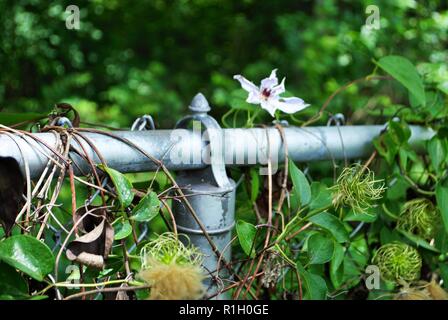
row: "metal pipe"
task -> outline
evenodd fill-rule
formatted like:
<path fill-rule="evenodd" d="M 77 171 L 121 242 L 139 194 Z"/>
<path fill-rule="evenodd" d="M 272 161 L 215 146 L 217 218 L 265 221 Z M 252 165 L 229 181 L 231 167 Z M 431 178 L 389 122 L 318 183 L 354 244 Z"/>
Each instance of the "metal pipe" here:
<path fill-rule="evenodd" d="M 361 158 L 369 155 L 373 149 L 372 140 L 380 134 L 384 126 L 370 125 L 368 126 L 315 127 L 300 128 L 296 127 L 285 127 L 284 131 L 290 159 L 299 162 Z M 112 132 L 116 136 L 127 139 L 164 163 L 169 170 L 184 170 L 201 169 L 210 164 L 209 145 L 206 135 L 197 129 L 191 130 L 184 129 L 141 131 L 122 131 Z M 279 130 L 275 128 L 253 128 L 249 129 L 223 129 L 221 136 L 223 157 L 226 165 L 241 166 L 267 163 L 269 148 L 272 162 L 276 163 L 284 160 L 284 148 Z M 157 165 L 149 160 L 141 153 L 118 139 L 97 133 L 83 133 L 96 147 L 111 168 L 124 172 L 133 172 L 152 171 L 157 169 Z M 0 134 L 0 156 L 4 157 L 8 156 L 17 159 L 23 170 L 24 164 L 22 153 L 27 157 L 32 178 L 36 178 L 43 172 L 51 152 L 46 146 L 27 136 L 17 134 L 13 140 L 9 135 Z M 409 144 L 417 150 L 421 150 L 423 143 L 434 135 L 433 130 L 417 126 L 410 126 L 412 133 Z M 56 147 L 56 136 L 51 133 L 35 133 L 35 137 L 52 147 Z M 90 171 L 87 162 L 74 152 L 71 152 L 71 158 L 82 170 L 78 170 L 77 174 Z M 83 147 L 94 161 L 99 163 L 99 158 L 89 144 L 80 138 Z M 74 150 L 83 150 L 73 138 L 72 143 Z"/>

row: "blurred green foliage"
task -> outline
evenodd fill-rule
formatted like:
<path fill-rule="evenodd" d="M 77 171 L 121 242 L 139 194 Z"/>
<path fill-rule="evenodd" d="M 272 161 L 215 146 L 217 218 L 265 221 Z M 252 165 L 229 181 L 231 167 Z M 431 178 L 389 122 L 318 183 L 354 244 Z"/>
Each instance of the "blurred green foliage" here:
<path fill-rule="evenodd" d="M 70 102 L 79 113 L 85 126 L 91 123 L 127 128 L 138 115 L 151 114 L 160 128 L 170 128 L 184 114 L 191 99 L 198 91 L 204 92 L 214 107 L 213 114 L 218 118 L 225 116 L 223 126 L 253 126 L 257 123 L 268 123 L 270 116 L 244 101 L 248 95 L 231 76 L 240 74 L 257 83 L 277 67 L 280 79 L 285 75 L 289 95 L 298 96 L 313 106 L 288 119 L 298 125 L 315 116 L 331 95 L 341 89 L 328 106 L 320 123 L 325 123 L 329 115 L 343 112 L 349 123 L 388 123 L 388 130 L 374 141 L 378 155 L 386 160 L 375 168 L 388 187 L 384 198 L 367 212 L 357 213 L 351 208 L 332 208 L 332 196 L 327 187 L 333 184 L 338 166 L 328 163 L 310 163 L 303 172 L 289 161 L 291 194 L 287 208 L 281 207 L 288 223 L 275 241 L 303 278 L 305 298 L 356 298 L 353 288 L 359 284 L 376 246 L 399 240 L 420 247 L 425 269 L 439 273 L 447 289 L 448 219 L 448 132 L 446 128 L 448 87 L 448 3 L 444 0 L 378 0 L 374 3 L 380 10 L 380 30 L 370 30 L 366 25 L 368 1 L 330 0 L 305 1 L 215 0 L 142 0 L 138 1 L 96 0 L 86 1 L 0 0 L 0 110 L 15 114 L 1 114 L 0 123 L 10 125 L 32 118 L 38 120 L 58 102 Z M 167 227 L 158 210 L 160 205 L 153 192 L 165 192 L 169 182 L 162 173 L 121 174 L 110 171 L 120 202 L 120 209 L 113 211 L 116 240 L 131 246 L 132 226 L 123 208 L 134 208 L 132 221 L 150 221 L 150 233 L 165 231 Z M 257 168 L 230 170 L 237 182 L 244 172 L 246 177 L 237 195 L 237 232 L 241 248 L 234 242 L 236 258 L 253 255 L 260 223 L 266 219 L 268 202 L 266 177 L 257 175 Z M 443 226 L 434 237 L 434 246 L 418 236 L 396 227 L 402 206 L 414 199 L 423 197 L 441 212 Z M 408 143 L 411 123 L 425 124 L 435 129 L 436 134 L 425 146 L 426 155 L 415 154 Z M 85 269 L 83 280 L 87 283 L 124 271 L 121 246 L 116 246 L 103 271 Z M 72 219 L 71 206 L 72 190 L 66 180 L 54 211 L 55 217 L 67 225 Z M 81 30 L 66 29 L 67 5 L 80 6 Z M 29 289 L 11 267 L 1 264 L 0 273 L 14 274 L 6 284 L 28 294 Z M 76 181 L 76 206 L 81 207 L 93 191 Z M 286 237 L 307 222 L 320 228 L 297 233 L 292 244 L 286 245 Z M 134 205 L 132 187 L 146 192 L 152 187 L 150 195 Z M 58 272 L 68 278 L 66 267 L 72 263 L 63 254 Z M 289 272 L 283 290 L 293 292 L 298 289 Z M 58 238 L 46 232 L 45 242 L 56 251 Z M 132 271 L 140 270 L 139 256 L 130 256 Z M 365 76 L 387 74 L 396 79 L 367 80 Z M 304 241 L 305 255 L 297 255 L 298 249 Z M 426 272 L 421 278 L 428 280 L 433 276 Z M 275 271 L 276 260 L 272 258 L 271 269 Z M 390 120 L 398 114 L 400 121 Z M 102 204 L 98 196 L 94 205 Z M 303 211 L 310 214 L 302 219 Z"/>
<path fill-rule="evenodd" d="M 54 104 L 61 101 L 72 102 L 84 121 L 127 127 L 135 117 L 146 113 L 154 116 L 159 127 L 170 128 L 184 112 L 195 92 L 202 91 L 215 107 L 215 116 L 222 116 L 229 108 L 233 93 L 240 85 L 232 79 L 233 74 L 241 73 L 256 83 L 274 68 L 278 68 L 280 77 L 287 76 L 287 90 L 313 105 L 300 117 L 307 117 L 315 114 L 330 94 L 348 82 L 367 75 L 374 69 L 373 59 L 392 54 L 399 54 L 414 62 L 427 82 L 448 93 L 448 34 L 448 4 L 442 0 L 415 1 L 411 0 L 379 0 L 374 3 L 380 8 L 381 26 L 379 30 L 368 30 L 365 25 L 368 15 L 365 11 L 371 1 L 325 0 L 314 1 L 198 0 L 144 0 L 136 2 L 112 0 L 75 1 L 0 0 L 0 110 L 12 112 L 50 112 Z M 399 86 L 381 83 L 370 90 L 366 86 L 352 87 L 332 102 L 329 112 L 334 113 L 342 111 L 349 115 L 355 114 L 351 121 L 369 122 L 362 114 L 356 114 L 356 110 L 373 104 L 378 108 L 395 103 L 408 104 L 407 92 Z M 72 3 L 80 7 L 81 30 L 68 30 L 65 25 L 67 14 L 64 9 Z"/>

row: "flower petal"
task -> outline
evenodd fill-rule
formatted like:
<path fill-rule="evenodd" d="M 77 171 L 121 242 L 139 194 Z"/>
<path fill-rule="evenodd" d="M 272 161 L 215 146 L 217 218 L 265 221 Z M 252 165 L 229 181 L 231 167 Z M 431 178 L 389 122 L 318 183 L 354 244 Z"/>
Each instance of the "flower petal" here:
<path fill-rule="evenodd" d="M 275 104 L 274 106 L 271 99 L 268 100 L 261 100 L 261 107 L 265 110 L 269 112 L 272 117 L 275 117 L 275 113 L 276 109 Z"/>
<path fill-rule="evenodd" d="M 263 89 L 268 89 L 269 91 L 272 90 L 273 87 L 278 85 L 278 80 L 276 74 L 277 69 L 273 69 L 269 77 L 262 80 L 261 83 L 260 87 L 260 91 L 263 91 Z"/>
<path fill-rule="evenodd" d="M 260 94 L 258 91 L 251 91 L 250 93 L 249 91 L 248 99 L 247 97 L 246 102 L 253 104 L 259 104 L 261 103 Z"/>
<path fill-rule="evenodd" d="M 271 102 L 275 107 L 275 108 L 280 110 L 283 112 L 291 114 L 299 111 L 304 109 L 310 105 L 306 104 L 302 99 L 295 97 L 289 97 L 287 98 L 282 98 L 279 100 L 274 100 L 274 98 Z"/>
<path fill-rule="evenodd" d="M 255 84 L 248 80 L 244 77 L 240 75 L 234 75 L 234 79 L 239 81 L 241 85 L 242 89 L 250 93 L 259 93 L 259 89 Z"/>
<path fill-rule="evenodd" d="M 284 82 L 285 84 L 285 78 L 283 78 L 280 84 L 272 88 L 271 92 L 271 96 L 273 97 L 277 97 L 281 94 L 285 92 L 285 87 Z"/>

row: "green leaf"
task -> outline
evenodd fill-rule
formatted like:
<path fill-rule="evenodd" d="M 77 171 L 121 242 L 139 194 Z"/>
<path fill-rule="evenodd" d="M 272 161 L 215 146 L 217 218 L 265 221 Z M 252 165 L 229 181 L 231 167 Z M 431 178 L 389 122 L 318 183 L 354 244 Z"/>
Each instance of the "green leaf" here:
<path fill-rule="evenodd" d="M 121 240 L 127 238 L 132 232 L 132 228 L 131 224 L 127 221 L 126 221 L 123 223 L 118 225 L 118 227 L 115 231 L 115 234 L 114 239 L 117 240 Z"/>
<path fill-rule="evenodd" d="M 407 232 L 403 230 L 397 229 L 400 233 L 404 235 L 407 239 L 414 243 L 417 247 L 421 247 L 434 252 L 439 253 L 440 251 L 434 247 L 429 244 L 428 242 L 421 238 L 411 233 Z"/>
<path fill-rule="evenodd" d="M 436 248 L 443 254 L 447 254 L 448 252 L 448 235 L 443 228 L 439 228 L 436 233 L 435 237 L 434 246 Z"/>
<path fill-rule="evenodd" d="M 409 182 L 404 179 L 401 175 L 396 174 L 389 176 L 389 181 L 394 180 L 395 180 L 395 183 L 389 186 L 386 191 L 386 199 L 392 201 L 398 200 L 400 199 L 404 199 L 406 195 L 406 193 L 410 186 Z"/>
<path fill-rule="evenodd" d="M 258 170 L 255 168 L 251 168 L 250 172 L 251 180 L 251 202 L 255 202 L 258 196 L 259 192 L 260 178 L 259 180 Z"/>
<path fill-rule="evenodd" d="M 448 187 L 443 186 L 439 183 L 436 188 L 436 198 L 438 206 L 441 212 L 443 222 L 445 231 L 448 233 Z"/>
<path fill-rule="evenodd" d="M 135 290 L 135 293 L 137 300 L 148 300 L 150 295 L 150 290 L 148 289 L 138 289 L 140 290 Z"/>
<path fill-rule="evenodd" d="M 289 197 L 289 201 L 291 209 L 292 212 L 296 212 L 299 210 L 300 206 L 300 201 L 299 196 L 297 191 L 296 193 L 295 187 L 292 187 Z"/>
<path fill-rule="evenodd" d="M 433 137 L 428 143 L 428 153 L 433 167 L 436 172 L 442 172 L 442 164 L 446 161 L 447 155 L 446 145 L 445 140 L 442 140 L 436 137 Z"/>
<path fill-rule="evenodd" d="M 415 102 L 419 105 L 426 105 L 426 99 L 425 92 L 422 80 L 415 67 L 409 60 L 403 57 L 399 56 L 387 56 L 380 59 L 377 63 L 378 66 L 388 73 L 404 86 L 415 99 Z"/>
<path fill-rule="evenodd" d="M 314 300 L 325 300 L 326 298 L 327 290 L 327 286 L 324 278 L 318 275 L 314 274 L 310 272 L 308 272 L 304 274 L 305 281 L 309 284 L 308 285 L 309 299 Z"/>
<path fill-rule="evenodd" d="M 300 201 L 300 204 L 303 206 L 307 205 L 311 199 L 311 189 L 309 184 L 305 176 L 301 170 L 295 165 L 293 161 L 289 160 L 289 170 L 291 179 L 293 183 L 294 189 Z"/>
<path fill-rule="evenodd" d="M 131 219 L 142 222 L 144 221 L 147 222 L 151 221 L 155 217 L 156 217 L 159 212 L 161 204 L 156 193 L 151 191 L 143 198 L 140 201 L 134 209 L 133 208 Z"/>
<path fill-rule="evenodd" d="M 387 133 L 389 134 L 391 138 L 393 143 L 394 143 L 398 146 L 400 146 L 406 143 L 407 143 L 410 138 L 412 133 L 407 123 L 403 121 L 400 122 L 392 120 L 388 122 L 388 129 Z"/>
<path fill-rule="evenodd" d="M 380 242 L 382 245 L 396 241 L 400 241 L 403 239 L 400 239 L 400 234 L 395 230 L 391 230 L 389 229 L 385 226 L 383 226 L 380 231 Z"/>
<path fill-rule="evenodd" d="M 386 159 L 387 162 L 391 165 L 394 161 L 396 155 L 404 149 L 399 148 L 406 145 L 411 135 L 411 131 L 408 125 L 404 122 L 399 122 L 391 120 L 388 123 L 387 131 L 378 137 L 374 139 L 373 143 L 379 154 Z"/>
<path fill-rule="evenodd" d="M 31 277 L 39 281 L 43 281 L 44 277 L 53 270 L 55 259 L 50 249 L 42 242 L 28 235 L 17 235 L 8 238 L 1 242 L 0 243 L 0 260 L 1 260 L 15 268 L 27 274 Z"/>
<path fill-rule="evenodd" d="M 301 264 L 297 261 L 296 267 L 300 275 L 302 286 L 305 290 L 305 298 L 311 300 L 322 300 L 326 299 L 327 290 L 327 286 L 325 280 L 320 276 L 305 270 Z"/>
<path fill-rule="evenodd" d="M 307 250 L 309 258 L 309 264 L 322 264 L 330 261 L 333 256 L 334 248 L 334 241 L 322 234 L 316 233 L 311 236 L 308 240 L 307 245 Z"/>
<path fill-rule="evenodd" d="M 316 211 L 327 208 L 328 207 L 332 205 L 332 196 L 331 192 L 325 184 L 318 182 L 312 182 L 311 187 L 311 191 L 312 199 L 310 205 L 310 210 L 312 211 Z"/>
<path fill-rule="evenodd" d="M 338 243 L 334 243 L 334 252 L 333 257 L 330 263 L 330 278 L 332 283 L 335 288 L 337 288 L 342 285 L 344 273 L 343 262 L 345 254 L 345 248 L 341 245 Z"/>
<path fill-rule="evenodd" d="M 15 269 L 8 265 L 4 263 L 0 262 L 0 295 L 7 295 L 17 299 L 23 298 L 28 296 L 28 287 L 27 283 L 19 273 Z"/>
<path fill-rule="evenodd" d="M 347 256 L 350 256 L 351 259 L 356 262 L 358 268 L 364 268 L 367 263 L 368 263 L 370 255 L 369 248 L 366 240 L 363 235 L 358 235 L 357 239 L 353 240 L 352 238 L 352 240 L 349 247 Z"/>
<path fill-rule="evenodd" d="M 361 280 L 361 275 L 365 274 L 365 268 L 370 258 L 368 246 L 366 241 L 361 235 L 359 238 L 353 241 L 350 245 L 348 249 L 348 253 L 344 256 L 343 267 L 344 273 L 343 282 L 345 283 L 350 282 L 349 288 L 357 285 Z"/>
<path fill-rule="evenodd" d="M 132 184 L 126 176 L 119 172 L 111 168 L 107 167 L 103 165 L 99 165 L 100 169 L 104 170 L 110 177 L 116 189 L 120 203 L 123 208 L 127 207 L 131 204 L 134 197 L 134 193 L 132 191 Z"/>
<path fill-rule="evenodd" d="M 331 233 L 337 241 L 341 243 L 349 240 L 349 235 L 341 221 L 333 215 L 326 212 L 323 212 L 309 218 L 308 220 L 314 224 L 323 228 Z"/>
<path fill-rule="evenodd" d="M 248 256 L 253 257 L 255 256 L 255 247 L 254 243 L 255 237 L 257 231 L 256 227 L 252 224 L 242 220 L 238 220 L 236 226 L 237 235 L 241 246 L 243 250 Z"/>
<path fill-rule="evenodd" d="M 445 289 L 448 289 L 448 264 L 444 263 L 440 263 L 439 265 L 440 271 L 440 275 L 442 278 L 444 282 L 444 285 Z"/>
<path fill-rule="evenodd" d="M 385 159 L 390 166 L 393 162 L 395 157 L 398 151 L 397 147 L 386 133 L 378 137 L 373 140 L 373 144 L 376 149 L 380 155 L 381 157 L 385 158 Z"/>

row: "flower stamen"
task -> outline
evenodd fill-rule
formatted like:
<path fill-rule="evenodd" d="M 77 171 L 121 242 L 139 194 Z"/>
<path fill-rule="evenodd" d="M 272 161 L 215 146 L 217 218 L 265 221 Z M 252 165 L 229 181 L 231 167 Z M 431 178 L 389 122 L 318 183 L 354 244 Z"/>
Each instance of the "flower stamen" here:
<path fill-rule="evenodd" d="M 261 93 L 263 99 L 267 100 L 270 96 L 271 94 L 271 90 L 270 90 L 266 88 L 264 88 Z"/>

